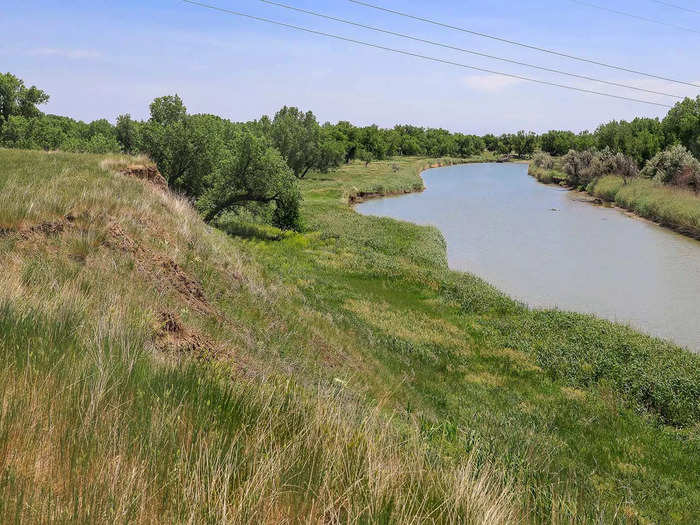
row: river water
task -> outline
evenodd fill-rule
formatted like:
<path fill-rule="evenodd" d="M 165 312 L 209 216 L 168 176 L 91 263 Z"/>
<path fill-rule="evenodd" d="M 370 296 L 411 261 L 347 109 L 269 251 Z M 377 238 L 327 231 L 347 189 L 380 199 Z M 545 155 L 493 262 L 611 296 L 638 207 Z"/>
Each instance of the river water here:
<path fill-rule="evenodd" d="M 550 307 L 592 314 L 632 326 L 646 333 L 670 340 L 695 352 L 700 352 L 700 242 L 686 237 L 615 209 L 592 205 L 583 194 L 541 184 L 527 174 L 527 166 L 523 164 L 470 164 L 430 170 L 423 174 L 427 188 L 425 192 L 368 201 L 357 206 L 357 211 L 367 215 L 383 216 L 438 227 L 447 240 L 449 267 L 478 275 L 513 297 L 534 307 Z"/>

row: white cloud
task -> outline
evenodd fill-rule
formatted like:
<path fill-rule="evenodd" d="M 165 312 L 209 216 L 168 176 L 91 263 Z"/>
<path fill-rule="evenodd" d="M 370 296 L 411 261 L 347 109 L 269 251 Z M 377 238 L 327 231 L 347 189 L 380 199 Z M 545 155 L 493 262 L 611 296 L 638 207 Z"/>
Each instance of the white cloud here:
<path fill-rule="evenodd" d="M 73 59 L 90 59 L 99 58 L 102 54 L 95 50 L 75 49 L 42 48 L 41 48 L 29 50 L 28 54 L 32 56 L 52 56 Z"/>
<path fill-rule="evenodd" d="M 485 75 L 475 75 L 464 78 L 463 82 L 468 86 L 481 91 L 490 92 L 497 92 L 515 85 L 520 84 L 525 81 L 519 79 L 492 74 L 487 74 Z"/>

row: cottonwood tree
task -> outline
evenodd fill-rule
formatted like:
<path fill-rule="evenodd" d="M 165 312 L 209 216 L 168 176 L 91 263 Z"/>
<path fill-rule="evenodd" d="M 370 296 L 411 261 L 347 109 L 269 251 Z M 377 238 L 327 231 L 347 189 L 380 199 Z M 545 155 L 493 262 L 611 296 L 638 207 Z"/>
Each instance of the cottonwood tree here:
<path fill-rule="evenodd" d="M 205 190 L 195 204 L 207 221 L 212 221 L 224 214 L 252 205 L 267 204 L 275 207 L 273 221 L 276 226 L 287 229 L 300 229 L 299 203 L 301 198 L 296 179 L 287 163 L 276 149 L 269 146 L 265 139 L 244 131 L 228 146 L 216 167 L 206 178 Z"/>
<path fill-rule="evenodd" d="M 49 101 L 49 95 L 35 86 L 26 87 L 23 80 L 8 72 L 5 74 L 0 74 L 0 131 L 4 123 L 8 121 L 11 116 L 18 116 L 26 118 L 31 118 L 41 115 L 41 111 L 36 107 Z"/>
<path fill-rule="evenodd" d="M 534 153 L 537 142 L 537 136 L 532 132 L 526 132 L 521 130 L 516 134 L 511 136 L 510 142 L 513 151 L 521 158 Z"/>
<path fill-rule="evenodd" d="M 270 125 L 270 136 L 273 144 L 279 151 L 296 177 L 302 179 L 312 170 L 326 172 L 339 166 L 342 161 L 341 148 L 333 143 L 334 139 L 322 131 L 317 119 L 311 111 L 305 113 L 295 107 L 284 106 L 275 116 Z"/>
<path fill-rule="evenodd" d="M 204 190 L 205 177 L 214 170 L 223 146 L 222 137 L 216 132 L 215 125 L 211 120 L 194 118 L 189 115 L 180 97 L 176 95 L 156 98 L 150 106 L 151 117 L 143 126 L 141 139 L 143 149 L 154 161 L 172 189 L 195 199 L 201 195 Z"/>
<path fill-rule="evenodd" d="M 131 118 L 131 114 L 125 114 L 117 117 L 116 130 L 116 138 L 125 153 L 133 153 L 137 151 L 140 143 L 139 132 L 139 124 Z"/>
<path fill-rule="evenodd" d="M 363 148 L 360 148 L 357 153 L 357 158 L 361 161 L 365 163 L 365 167 L 369 166 L 370 163 L 374 160 L 374 156 L 372 152 Z"/>
<path fill-rule="evenodd" d="M 696 99 L 688 98 L 676 104 L 669 112 L 662 122 L 662 127 L 667 137 L 667 145 L 677 141 L 693 154 L 696 158 L 700 158 L 700 95 Z"/>

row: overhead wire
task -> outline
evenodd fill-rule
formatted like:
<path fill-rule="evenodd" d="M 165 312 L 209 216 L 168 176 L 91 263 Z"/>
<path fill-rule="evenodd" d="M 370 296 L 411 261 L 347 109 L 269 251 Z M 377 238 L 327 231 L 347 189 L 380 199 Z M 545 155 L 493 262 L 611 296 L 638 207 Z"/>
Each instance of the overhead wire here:
<path fill-rule="evenodd" d="M 665 1 L 659 0 L 651 0 L 652 2 L 669 7 L 679 10 L 697 14 L 700 14 L 700 10 L 696 9 L 689 8 L 687 7 L 674 4 Z"/>
<path fill-rule="evenodd" d="M 633 90 L 652 94 L 665 96 L 682 100 L 684 96 L 654 90 L 580 74 L 573 73 L 554 68 L 550 68 L 512 59 L 497 56 L 417 37 L 377 27 L 356 22 L 342 18 L 321 13 L 270 0 L 257 0 L 262 3 L 286 9 L 345 24 L 406 39 L 439 47 L 486 58 L 567 76 Z"/>
<path fill-rule="evenodd" d="M 568 53 L 521 42 L 494 35 L 465 28 L 449 24 L 425 17 L 413 15 L 408 13 L 387 8 L 374 4 L 359 0 L 347 0 L 350 2 L 359 5 L 411 19 L 431 24 L 437 26 L 473 35 L 528 49 L 586 63 L 647 77 L 693 87 L 700 88 L 700 84 L 682 80 L 670 78 L 659 74 L 645 72 L 626 67 L 603 62 L 599 60 L 578 56 Z"/>
<path fill-rule="evenodd" d="M 582 0 L 569 0 L 570 2 L 619 15 L 651 23 L 668 27 L 675 29 L 693 33 L 700 34 L 700 30 L 690 28 L 644 16 L 596 4 Z"/>
<path fill-rule="evenodd" d="M 552 82 L 483 68 L 403 50 L 388 47 L 380 45 L 303 27 L 228 9 L 193 0 L 180 0 L 185 3 L 228 14 L 263 22 L 312 34 L 389 52 L 420 59 L 501 76 L 569 90 L 602 96 L 617 99 L 667 108 L 674 107 L 667 104 L 629 97 Z"/>

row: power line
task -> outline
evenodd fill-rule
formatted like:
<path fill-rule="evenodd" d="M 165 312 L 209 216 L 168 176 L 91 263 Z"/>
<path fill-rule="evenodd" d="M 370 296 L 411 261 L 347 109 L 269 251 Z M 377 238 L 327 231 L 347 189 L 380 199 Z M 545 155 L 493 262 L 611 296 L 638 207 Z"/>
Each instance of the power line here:
<path fill-rule="evenodd" d="M 694 33 L 700 34 L 700 30 L 698 30 L 678 25 L 639 15 L 595 4 L 581 0 L 570 0 L 571 2 L 593 8 L 616 14 L 639 20 L 676 29 Z"/>
<path fill-rule="evenodd" d="M 642 92 L 670 97 L 683 100 L 685 97 L 630 85 L 601 79 L 536 65 L 524 62 L 496 56 L 416 37 L 409 35 L 359 23 L 309 10 L 269 0 L 258 0 L 263 3 L 345 24 L 411 40 L 465 53 L 540 70 L 564 75 L 580 79 L 598 82 L 613 86 L 625 88 Z"/>
<path fill-rule="evenodd" d="M 660 0 L 651 0 L 652 2 L 669 7 L 680 10 L 692 13 L 699 14 L 700 14 L 700 10 L 690 8 L 674 4 Z"/>
<path fill-rule="evenodd" d="M 511 40 L 493 35 L 487 34 L 425 18 L 371 4 L 358 0 L 347 0 L 350 2 L 377 10 L 428 23 L 434 25 L 486 38 L 521 47 L 570 59 L 643 76 L 694 87 L 700 87 L 700 84 L 669 78 L 624 67 L 610 64 L 553 50 Z"/>
<path fill-rule="evenodd" d="M 491 70 L 416 53 L 387 47 L 367 42 L 290 24 L 252 15 L 215 6 L 192 0 L 181 0 L 185 3 L 198 6 L 216 11 L 301 31 L 311 34 L 327 37 L 355 44 L 434 62 L 482 72 L 560 88 L 622 100 L 669 108 L 673 107 L 671 105 L 586 89 L 532 78 L 528 77 Z"/>

